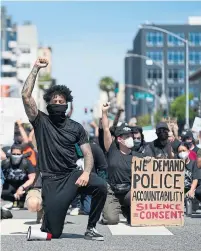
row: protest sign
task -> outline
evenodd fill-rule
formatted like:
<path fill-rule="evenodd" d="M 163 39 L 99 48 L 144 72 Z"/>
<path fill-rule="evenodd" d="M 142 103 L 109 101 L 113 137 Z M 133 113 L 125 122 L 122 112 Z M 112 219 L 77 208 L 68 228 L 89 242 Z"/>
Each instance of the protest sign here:
<path fill-rule="evenodd" d="M 152 159 L 149 163 L 144 159 L 137 158 L 133 157 L 132 174 L 131 199 L 131 226 L 139 226 L 166 225 L 164 226 L 178 225 L 182 226 L 184 222 L 184 176 L 185 164 L 182 160 L 176 159 Z"/>

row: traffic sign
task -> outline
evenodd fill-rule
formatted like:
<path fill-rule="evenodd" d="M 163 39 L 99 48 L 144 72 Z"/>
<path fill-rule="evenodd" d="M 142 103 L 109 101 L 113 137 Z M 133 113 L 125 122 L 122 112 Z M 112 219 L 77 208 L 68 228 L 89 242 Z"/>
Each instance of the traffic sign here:
<path fill-rule="evenodd" d="M 134 95 L 135 99 L 139 100 L 140 99 L 152 98 L 153 100 L 153 95 L 149 93 L 143 92 L 135 92 Z"/>

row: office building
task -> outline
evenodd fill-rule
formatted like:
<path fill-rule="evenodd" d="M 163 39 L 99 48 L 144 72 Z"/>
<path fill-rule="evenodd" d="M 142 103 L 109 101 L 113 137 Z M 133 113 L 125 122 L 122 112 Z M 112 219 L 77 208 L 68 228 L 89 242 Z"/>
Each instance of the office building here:
<path fill-rule="evenodd" d="M 17 28 L 17 45 L 18 49 L 17 54 L 17 63 L 18 71 L 17 69 L 18 78 L 21 83 L 24 83 L 30 72 L 38 56 L 38 40 L 37 27 L 29 22 L 26 22 L 22 25 L 18 25 Z M 34 89 L 32 94 L 37 104 L 38 102 L 38 79 L 37 77 Z M 24 85 L 21 85 L 21 89 L 22 87 Z"/>
<path fill-rule="evenodd" d="M 16 54 L 17 39 L 16 26 L 12 21 L 12 20 L 11 16 L 8 16 L 7 11 L 5 7 L 1 7 L 1 82 L 0 80 L 1 86 L 1 96 L 4 97 L 15 97 L 19 96 L 19 92 L 18 88 L 19 84 L 17 80 L 17 72 L 16 63 L 17 59 Z"/>
<path fill-rule="evenodd" d="M 38 57 L 45 58 L 47 59 L 49 63 L 48 63 L 47 67 L 43 68 L 39 71 L 39 76 L 38 80 L 39 88 L 38 92 L 39 92 L 38 106 L 41 111 L 46 112 L 46 104 L 44 100 L 43 99 L 44 91 L 53 85 L 56 85 L 56 80 L 52 78 L 52 48 L 50 47 L 45 47 L 40 46 L 38 50 Z"/>
<path fill-rule="evenodd" d="M 185 89 L 186 83 L 185 79 L 186 73 L 185 69 L 186 65 L 185 55 L 185 43 L 171 35 L 160 31 L 154 30 L 154 26 L 164 29 L 177 35 L 189 41 L 189 75 L 196 71 L 200 67 L 201 61 L 201 26 L 200 19 L 191 17 L 189 20 L 189 24 L 175 25 L 146 24 L 139 29 L 133 41 L 133 49 L 128 51 L 127 56 L 125 59 L 125 103 L 126 119 L 128 122 L 130 118 L 141 115 L 148 114 L 150 103 L 143 97 L 132 104 L 132 96 L 137 92 L 146 92 L 154 86 L 158 98 L 162 95 L 162 84 L 164 83 L 165 94 L 169 105 L 176 97 L 185 93 Z M 196 99 L 201 90 L 201 86 L 195 88 L 190 88 L 190 93 L 191 91 Z M 136 54 L 145 56 L 144 58 L 133 56 L 131 54 Z M 154 105 L 152 102 L 152 108 Z"/>

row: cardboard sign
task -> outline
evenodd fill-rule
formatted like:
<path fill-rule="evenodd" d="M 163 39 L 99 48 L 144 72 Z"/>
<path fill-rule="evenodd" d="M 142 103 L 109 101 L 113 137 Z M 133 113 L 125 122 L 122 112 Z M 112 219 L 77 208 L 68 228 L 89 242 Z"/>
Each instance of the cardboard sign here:
<path fill-rule="evenodd" d="M 144 159 L 137 158 L 133 157 L 132 174 L 131 199 L 131 226 L 139 226 L 166 225 L 164 226 L 178 225 L 182 226 L 184 223 L 184 175 L 185 165 L 182 160 L 174 159 L 152 159 L 149 163 Z"/>

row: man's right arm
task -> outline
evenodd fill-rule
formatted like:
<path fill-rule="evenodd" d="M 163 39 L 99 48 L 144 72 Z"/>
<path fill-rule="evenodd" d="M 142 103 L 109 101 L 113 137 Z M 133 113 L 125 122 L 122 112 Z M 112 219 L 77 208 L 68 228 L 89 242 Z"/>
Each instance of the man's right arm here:
<path fill-rule="evenodd" d="M 38 111 L 36 103 L 33 97 L 32 96 L 32 91 L 33 91 L 37 75 L 40 69 L 41 68 L 46 67 L 48 63 L 46 59 L 43 59 L 39 58 L 36 62 L 31 72 L 26 80 L 22 90 L 22 97 L 26 113 L 28 117 L 31 122 L 34 121 L 38 114 Z"/>
<path fill-rule="evenodd" d="M 105 103 L 107 104 L 103 105 L 102 110 L 102 123 L 104 134 L 104 146 L 106 151 L 108 152 L 110 147 L 112 143 L 112 138 L 109 128 L 109 122 L 107 113 L 109 108 L 110 108 L 110 103 Z"/>
<path fill-rule="evenodd" d="M 37 65 L 35 65 L 32 70 L 25 82 L 25 83 L 22 90 L 22 98 L 25 109 L 25 111 L 30 121 L 34 121 L 38 113 L 38 111 L 36 103 L 33 97 L 32 98 L 32 93 L 35 83 L 36 79 L 39 69 Z"/>

